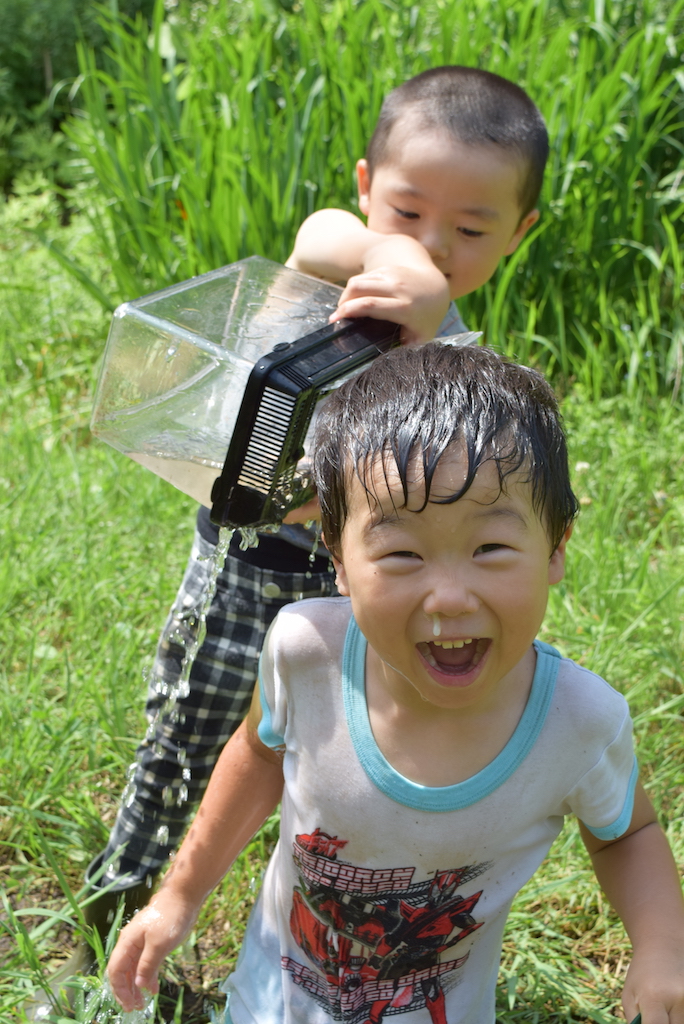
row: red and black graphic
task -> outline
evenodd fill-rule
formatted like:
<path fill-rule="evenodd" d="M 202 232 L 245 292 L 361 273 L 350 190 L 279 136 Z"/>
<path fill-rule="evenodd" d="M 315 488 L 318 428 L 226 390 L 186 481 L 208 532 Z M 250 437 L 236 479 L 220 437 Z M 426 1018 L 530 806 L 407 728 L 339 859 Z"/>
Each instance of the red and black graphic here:
<path fill-rule="evenodd" d="M 346 842 L 316 829 L 311 835 L 297 835 L 292 851 L 301 883 L 294 889 L 290 923 L 292 935 L 315 969 L 283 956 L 282 968 L 334 1018 L 352 1024 L 377 1024 L 389 1016 L 427 1007 L 432 1024 L 448 1024 L 445 1011 L 445 992 L 459 981 L 455 972 L 467 961 L 468 953 L 456 959 L 441 959 L 441 955 L 483 925 L 471 915 L 483 891 L 464 898 L 456 890 L 482 873 L 488 866 L 484 864 L 439 871 L 428 881 L 411 884 L 415 868 L 367 869 L 336 859 Z"/>

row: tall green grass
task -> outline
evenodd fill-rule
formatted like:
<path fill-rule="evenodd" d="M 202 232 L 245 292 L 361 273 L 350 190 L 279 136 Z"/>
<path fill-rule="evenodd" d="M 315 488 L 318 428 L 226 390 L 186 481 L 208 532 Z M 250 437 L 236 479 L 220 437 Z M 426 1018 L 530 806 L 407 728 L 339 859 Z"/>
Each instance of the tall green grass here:
<path fill-rule="evenodd" d="M 484 329 L 489 341 L 566 379 L 579 379 L 595 396 L 619 392 L 625 382 L 633 393 L 680 392 L 683 357 L 681 224 L 684 204 L 683 0 L 578 1 L 568 6 L 554 0 L 513 0 L 504 7 L 493 0 L 434 0 L 418 7 L 408 0 L 303 0 L 291 14 L 262 0 L 245 4 L 208 3 L 200 23 L 168 16 L 158 3 L 153 34 L 103 13 L 110 40 L 110 71 L 97 69 L 92 52 L 81 49 L 81 75 L 70 91 L 80 109 L 67 129 L 93 185 L 89 215 L 116 283 L 106 290 L 110 304 L 254 253 L 285 260 L 299 224 L 315 208 L 331 205 L 355 209 L 353 163 L 363 154 L 385 92 L 410 75 L 441 63 L 475 64 L 511 78 L 529 91 L 547 118 L 553 151 L 541 202 L 542 222 L 487 286 L 461 303 L 469 323 Z"/>

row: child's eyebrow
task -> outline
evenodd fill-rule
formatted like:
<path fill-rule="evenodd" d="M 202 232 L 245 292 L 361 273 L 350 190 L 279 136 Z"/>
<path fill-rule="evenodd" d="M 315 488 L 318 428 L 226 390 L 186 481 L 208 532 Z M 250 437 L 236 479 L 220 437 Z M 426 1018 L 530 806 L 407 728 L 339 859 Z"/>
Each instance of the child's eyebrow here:
<path fill-rule="evenodd" d="M 472 513 L 472 517 L 478 519 L 505 517 L 510 518 L 518 522 L 526 529 L 528 528 L 528 522 L 525 516 L 520 512 L 514 508 L 503 506 L 493 506 L 489 507 L 484 507 L 479 510 Z"/>
<path fill-rule="evenodd" d="M 494 221 L 500 219 L 500 214 L 496 209 L 485 207 L 476 207 L 462 210 L 461 213 L 475 217 L 483 220 Z"/>

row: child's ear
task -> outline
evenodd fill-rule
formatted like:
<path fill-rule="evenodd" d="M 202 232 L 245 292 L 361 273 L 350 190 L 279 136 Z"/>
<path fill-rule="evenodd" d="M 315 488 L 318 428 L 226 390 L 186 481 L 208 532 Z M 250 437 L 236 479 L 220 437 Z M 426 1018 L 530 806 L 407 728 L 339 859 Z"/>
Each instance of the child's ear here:
<path fill-rule="evenodd" d="M 364 215 L 368 217 L 370 198 L 370 177 L 367 160 L 363 159 L 358 159 L 356 166 L 356 171 L 359 201 L 359 208 Z"/>
<path fill-rule="evenodd" d="M 336 575 L 335 583 L 339 592 L 342 596 L 350 597 L 350 593 L 346 573 L 342 562 L 341 562 L 332 554 L 332 559 Z"/>
<path fill-rule="evenodd" d="M 521 221 L 504 252 L 504 255 L 510 255 L 515 251 L 526 233 L 539 219 L 540 215 L 539 210 L 533 208 Z"/>
<path fill-rule="evenodd" d="M 573 523 L 566 530 L 558 546 L 552 554 L 549 562 L 548 579 L 549 585 L 553 585 L 558 583 L 563 579 L 565 571 L 565 562 L 566 546 L 573 530 Z"/>

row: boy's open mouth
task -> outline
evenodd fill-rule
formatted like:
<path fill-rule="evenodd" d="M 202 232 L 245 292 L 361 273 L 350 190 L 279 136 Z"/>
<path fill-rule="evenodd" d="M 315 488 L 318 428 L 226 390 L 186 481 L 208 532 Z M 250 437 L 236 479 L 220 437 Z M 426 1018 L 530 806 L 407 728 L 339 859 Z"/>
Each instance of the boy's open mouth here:
<path fill-rule="evenodd" d="M 485 637 L 478 638 L 474 637 L 455 641 L 437 640 L 430 642 L 422 642 L 417 645 L 419 652 L 423 656 L 430 666 L 445 674 L 457 676 L 467 674 L 477 666 L 488 649 L 491 643 L 491 638 Z"/>

